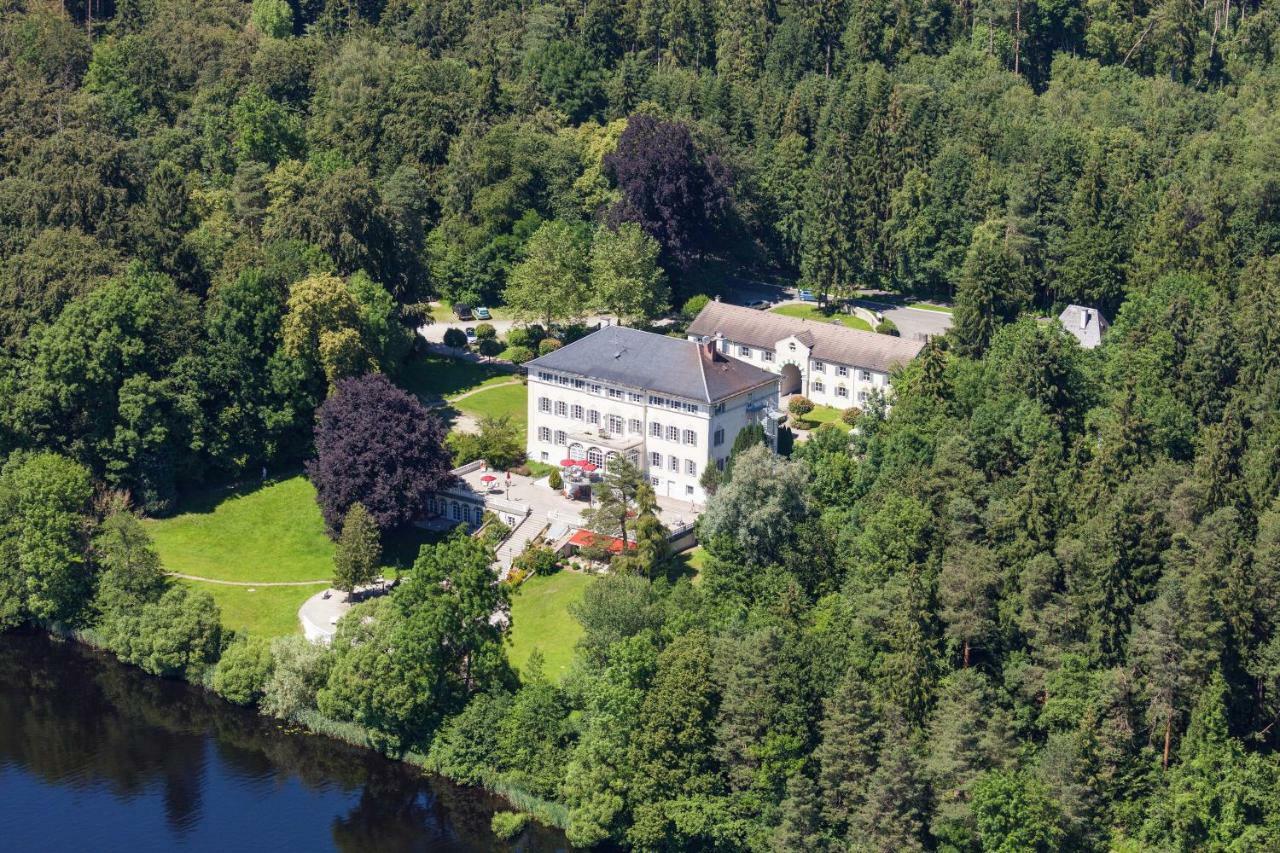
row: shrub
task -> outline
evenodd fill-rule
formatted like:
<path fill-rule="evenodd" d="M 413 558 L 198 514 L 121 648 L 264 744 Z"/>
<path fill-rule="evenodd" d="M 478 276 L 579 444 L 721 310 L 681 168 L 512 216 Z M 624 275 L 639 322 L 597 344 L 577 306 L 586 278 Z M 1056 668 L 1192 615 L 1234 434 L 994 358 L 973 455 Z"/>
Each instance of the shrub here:
<path fill-rule="evenodd" d="M 214 691 L 229 701 L 241 705 L 250 705 L 260 701 L 274 665 L 268 640 L 252 636 L 246 640 L 234 643 L 225 650 L 214 671 L 212 685 Z"/>
<path fill-rule="evenodd" d="M 840 417 L 842 422 L 849 426 L 854 426 L 862 413 L 858 407 L 854 406 L 846 409 L 842 412 Z"/>
<path fill-rule="evenodd" d="M 900 333 L 896 325 L 890 320 L 885 318 L 876 326 L 875 331 L 878 333 L 893 336 L 900 336 Z"/>
<path fill-rule="evenodd" d="M 497 335 L 495 327 L 489 323 L 481 323 L 475 327 L 475 333 L 477 338 L 482 341 L 490 339 L 496 339 Z"/>
<path fill-rule="evenodd" d="M 706 294 L 698 294 L 689 298 L 683 305 L 681 312 L 683 316 L 692 321 L 711 300 Z"/>
<path fill-rule="evenodd" d="M 507 345 L 510 347 L 527 347 L 534 343 L 533 337 L 528 328 L 523 328 L 517 327 L 511 329 L 507 335 Z"/>
<path fill-rule="evenodd" d="M 546 576 L 553 574 L 560 569 L 559 559 L 553 550 L 547 547 L 532 545 L 516 558 L 513 564 L 529 573 Z"/>
<path fill-rule="evenodd" d="M 496 812 L 491 819 L 491 829 L 500 840 L 513 840 L 523 832 L 531 818 L 529 814 L 521 812 Z"/>
<path fill-rule="evenodd" d="M 453 467 L 459 467 L 477 459 L 483 458 L 483 452 L 480 438 L 477 434 L 453 431 L 449 433 L 446 438 L 445 443 L 451 454 Z"/>
<path fill-rule="evenodd" d="M 530 338 L 530 345 L 535 345 L 548 337 L 548 333 L 546 329 L 539 324 L 532 324 L 526 327 Z"/>
<path fill-rule="evenodd" d="M 538 349 L 539 355 L 546 355 L 559 349 L 562 345 L 560 340 L 553 338 L 546 338 L 539 342 Z"/>
<path fill-rule="evenodd" d="M 478 349 L 481 355 L 491 357 L 499 355 L 506 348 L 495 337 L 486 338 L 480 339 L 478 343 Z"/>
<path fill-rule="evenodd" d="M 449 347 L 462 349 L 466 347 L 467 341 L 465 333 L 459 328 L 451 327 L 445 331 L 443 338 L 444 345 Z"/>
<path fill-rule="evenodd" d="M 519 365 L 530 361 L 535 357 L 535 353 L 528 346 L 511 346 L 508 352 L 508 359 L 513 363 Z"/>
<path fill-rule="evenodd" d="M 788 408 L 791 414 L 797 418 L 801 418 L 813 411 L 814 405 L 812 401 L 800 395 L 796 395 L 791 397 L 788 403 Z"/>
<path fill-rule="evenodd" d="M 555 469 L 548 475 L 548 484 L 552 489 L 559 490 L 563 489 L 563 479 L 559 469 Z"/>
<path fill-rule="evenodd" d="M 327 683 L 332 658 L 327 648 L 313 643 L 298 634 L 274 639 L 271 643 L 270 652 L 273 663 L 271 673 L 264 686 L 260 707 L 263 712 L 281 718 L 290 718 L 302 711 L 314 708 L 317 691 Z"/>

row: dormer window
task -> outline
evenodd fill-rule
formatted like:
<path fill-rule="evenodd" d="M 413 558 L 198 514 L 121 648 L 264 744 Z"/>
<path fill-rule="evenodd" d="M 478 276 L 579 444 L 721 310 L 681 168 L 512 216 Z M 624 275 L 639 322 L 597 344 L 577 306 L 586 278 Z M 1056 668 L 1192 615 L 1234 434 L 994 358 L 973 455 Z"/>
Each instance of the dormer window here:
<path fill-rule="evenodd" d="M 794 351 L 796 350 L 796 346 L 795 342 L 789 342 L 788 347 L 790 351 Z"/>

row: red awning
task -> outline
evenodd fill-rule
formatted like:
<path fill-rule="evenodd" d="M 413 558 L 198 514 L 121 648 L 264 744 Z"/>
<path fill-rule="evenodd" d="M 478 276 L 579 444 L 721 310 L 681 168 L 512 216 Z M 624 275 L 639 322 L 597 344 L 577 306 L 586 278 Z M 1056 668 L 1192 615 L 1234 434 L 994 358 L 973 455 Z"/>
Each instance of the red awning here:
<path fill-rule="evenodd" d="M 616 554 L 622 552 L 623 544 L 620 538 L 602 535 L 583 529 L 579 529 L 569 539 L 568 544 L 577 547 L 584 547 L 605 548 L 611 553 Z M 627 542 L 628 550 L 636 548 L 635 542 Z"/>

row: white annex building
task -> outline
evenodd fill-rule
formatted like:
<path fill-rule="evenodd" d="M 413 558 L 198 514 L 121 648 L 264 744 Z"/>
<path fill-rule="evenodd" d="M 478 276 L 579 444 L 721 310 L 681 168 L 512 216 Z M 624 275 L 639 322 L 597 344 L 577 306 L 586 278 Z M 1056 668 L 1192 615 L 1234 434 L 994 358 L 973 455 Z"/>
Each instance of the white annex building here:
<path fill-rule="evenodd" d="M 769 433 L 778 416 L 779 378 L 775 373 L 718 352 L 713 346 L 612 325 L 527 363 L 529 405 L 527 451 L 529 459 L 558 465 L 564 459 L 585 459 L 601 466 L 618 455 L 629 459 L 647 474 L 658 495 L 701 503 L 706 499 L 698 480 L 708 464 L 722 467 L 741 428 L 761 422 Z"/>
<path fill-rule="evenodd" d="M 687 329 L 690 340 L 711 342 L 722 353 L 778 375 L 781 395 L 801 394 L 816 403 L 841 409 L 864 406 L 876 391 L 888 396 L 891 370 L 914 359 L 925 343 L 849 328 L 842 324 L 790 317 L 714 301 L 707 304 Z"/>

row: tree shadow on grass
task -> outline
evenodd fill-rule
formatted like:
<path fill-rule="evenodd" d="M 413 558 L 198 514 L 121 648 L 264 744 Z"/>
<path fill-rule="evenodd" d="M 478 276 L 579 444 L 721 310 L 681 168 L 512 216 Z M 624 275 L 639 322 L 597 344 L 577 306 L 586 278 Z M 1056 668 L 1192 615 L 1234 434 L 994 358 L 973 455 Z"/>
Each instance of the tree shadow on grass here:
<path fill-rule="evenodd" d="M 236 482 L 205 486 L 180 493 L 172 511 L 154 516 L 156 518 L 171 518 L 179 515 L 192 514 L 210 514 L 227 501 L 235 498 L 244 497 L 305 473 L 300 466 L 271 472 L 265 480 L 258 477 L 242 480 Z"/>

